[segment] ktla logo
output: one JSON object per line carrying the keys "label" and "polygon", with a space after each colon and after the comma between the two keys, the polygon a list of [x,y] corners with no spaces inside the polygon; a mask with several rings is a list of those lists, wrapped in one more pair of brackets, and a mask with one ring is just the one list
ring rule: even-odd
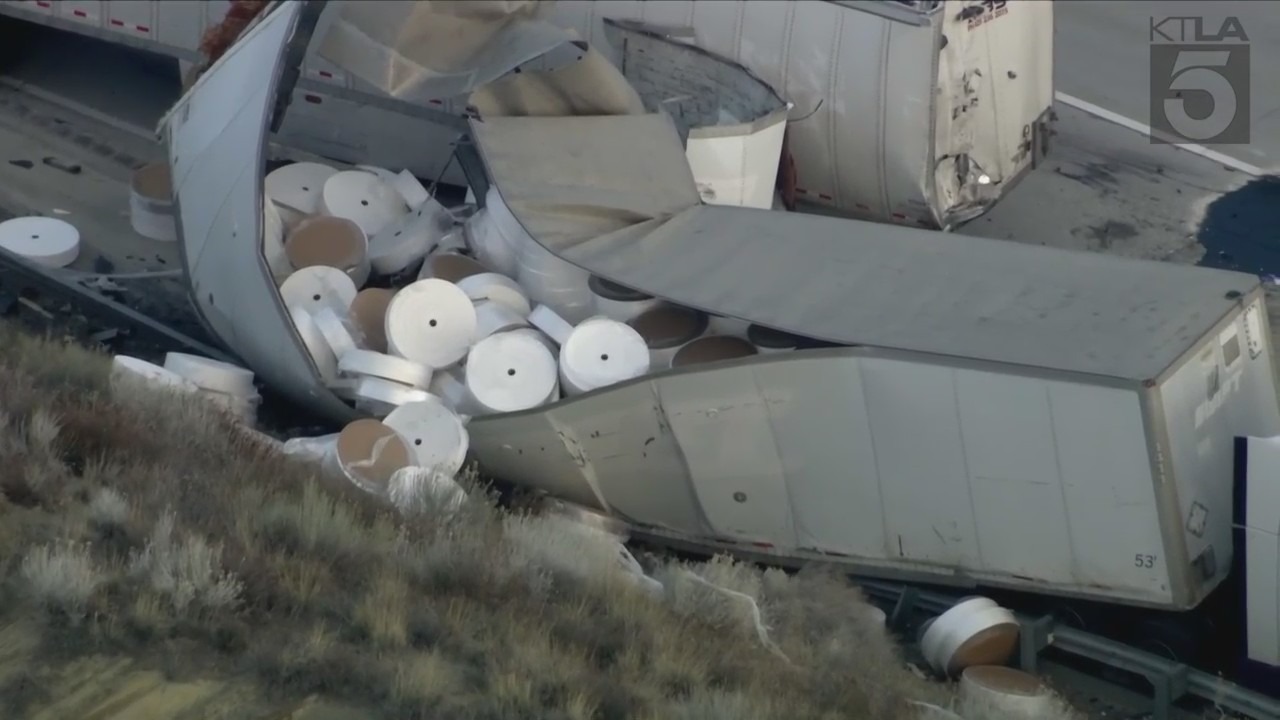
{"label": "ktla logo", "polygon": [[1182,17],[1150,18],[1150,124],[1153,129],[1152,143],[1248,144],[1250,137],[1250,49],[1248,35],[1237,17],[1228,17],[1217,23],[1207,22],[1204,17]]}

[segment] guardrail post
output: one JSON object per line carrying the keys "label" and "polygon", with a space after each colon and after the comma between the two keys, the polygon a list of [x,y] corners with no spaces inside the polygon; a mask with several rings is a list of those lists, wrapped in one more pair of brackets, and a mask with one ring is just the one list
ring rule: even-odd
{"label": "guardrail post", "polygon": [[1174,702],[1182,697],[1187,693],[1190,668],[1184,664],[1178,664],[1164,672],[1154,672],[1147,676],[1153,687],[1153,720],[1169,720]]}
{"label": "guardrail post", "polygon": [[901,632],[914,609],[919,593],[915,587],[904,586],[899,594],[898,598],[888,620],[889,627],[895,632]]}
{"label": "guardrail post", "polygon": [[1038,654],[1052,643],[1051,636],[1055,621],[1053,617],[1047,615],[1022,623],[1020,631],[1020,666],[1023,671],[1032,674],[1038,674]]}

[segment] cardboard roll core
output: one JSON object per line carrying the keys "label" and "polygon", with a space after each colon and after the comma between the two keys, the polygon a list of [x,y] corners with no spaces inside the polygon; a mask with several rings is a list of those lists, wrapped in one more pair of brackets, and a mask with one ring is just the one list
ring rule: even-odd
{"label": "cardboard roll core", "polygon": [[705,313],[679,306],[665,305],[646,311],[627,322],[639,333],[650,349],[663,349],[676,348],[700,337],[707,329],[709,322]]}
{"label": "cardboard roll core", "polygon": [[479,274],[493,272],[477,261],[460,253],[440,253],[426,257],[419,279],[433,278],[447,281],[455,284],[468,277]]}

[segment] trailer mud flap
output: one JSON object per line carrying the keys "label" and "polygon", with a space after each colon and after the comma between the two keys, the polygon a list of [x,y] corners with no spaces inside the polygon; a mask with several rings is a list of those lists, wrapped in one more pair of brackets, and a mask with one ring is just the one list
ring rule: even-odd
{"label": "trailer mud flap", "polygon": [[1274,667],[1280,666],[1280,511],[1280,438],[1238,437],[1235,444],[1235,496],[1236,506],[1235,539],[1237,573],[1243,573],[1243,595],[1247,656],[1250,660]]}

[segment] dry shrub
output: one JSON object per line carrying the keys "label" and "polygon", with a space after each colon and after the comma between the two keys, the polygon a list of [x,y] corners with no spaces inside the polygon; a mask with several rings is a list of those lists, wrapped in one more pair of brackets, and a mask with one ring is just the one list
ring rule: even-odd
{"label": "dry shrub", "polygon": [[20,567],[21,576],[26,588],[36,600],[52,609],[56,609],[73,617],[82,617],[89,600],[106,579],[105,575],[97,566],[90,553],[87,545],[64,542],[53,546],[42,546],[34,549],[24,557]]}
{"label": "dry shrub", "polygon": [[[653,573],[666,584],[658,598],[639,585],[618,545],[557,518],[507,513],[471,474],[460,479],[471,499],[456,511],[421,502],[408,517],[247,434],[205,402],[161,392],[111,398],[103,357],[20,336],[0,353],[0,460],[28,475],[21,486],[0,483],[0,548],[24,559],[0,567],[29,602],[0,603],[0,613],[15,619],[42,606],[87,614],[88,633],[57,635],[62,652],[100,652],[90,638],[105,638],[145,661],[180,643],[194,672],[255,673],[265,689],[292,700],[319,693],[357,704],[372,718],[764,719],[901,718],[904,697],[949,704],[949,692],[907,673],[893,640],[865,616],[859,593],[833,574],[764,572],[721,558],[702,564],[664,564]],[[52,638],[53,624],[36,622]],[[707,582],[741,595],[708,589]]]}

